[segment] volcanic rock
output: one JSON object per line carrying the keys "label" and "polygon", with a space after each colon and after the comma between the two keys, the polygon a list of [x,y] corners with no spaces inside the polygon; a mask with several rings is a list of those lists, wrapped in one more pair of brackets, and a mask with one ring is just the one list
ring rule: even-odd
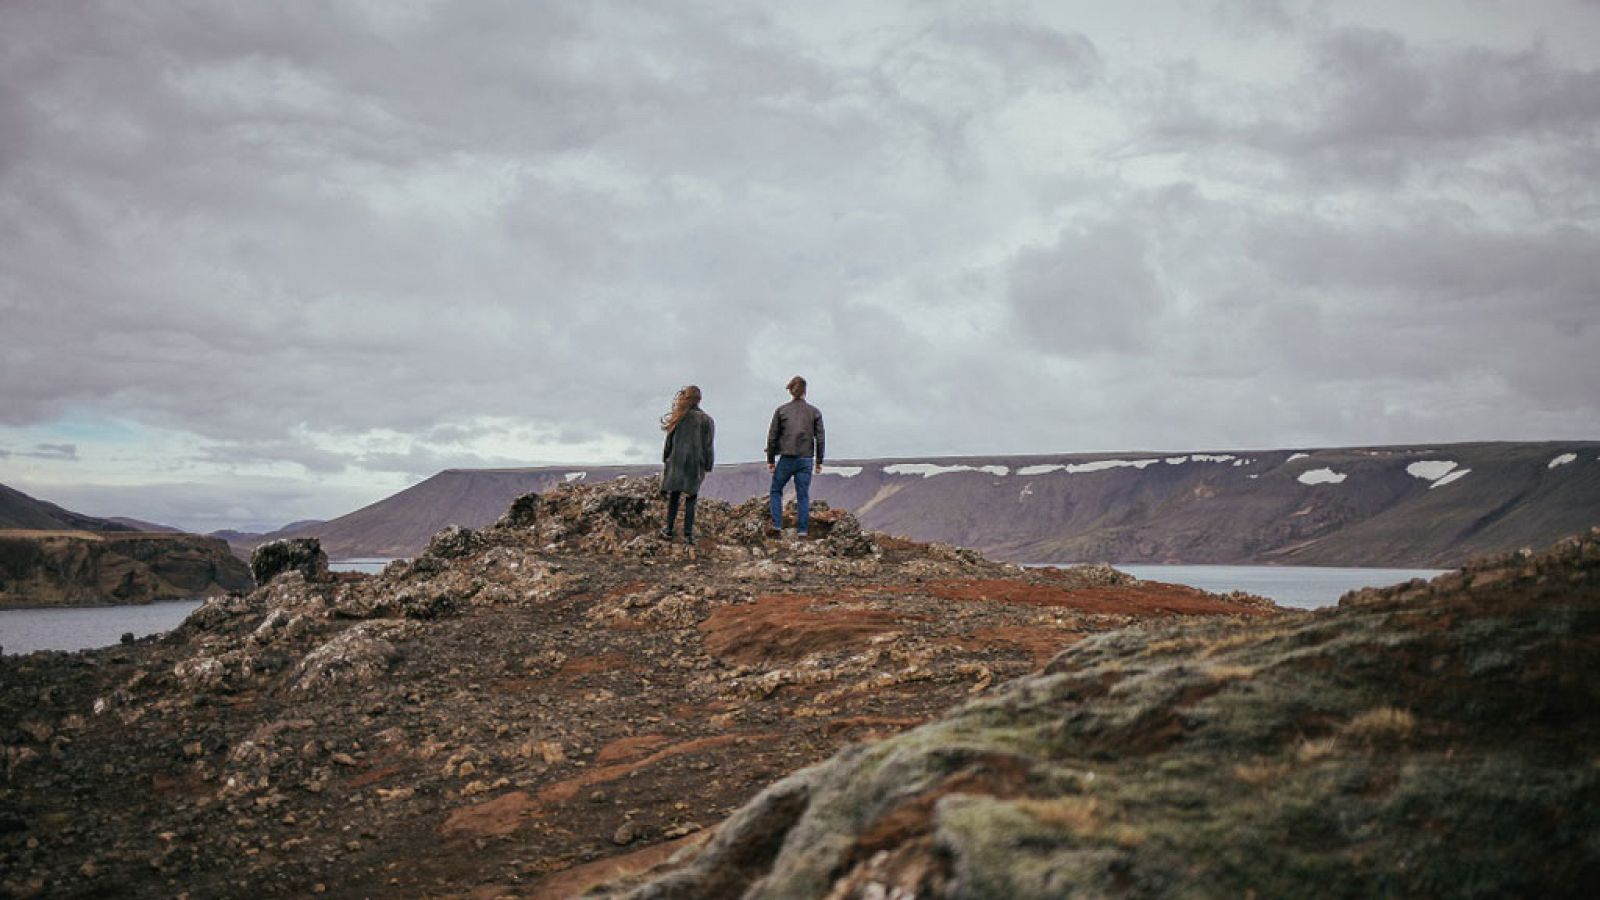
{"label": "volcanic rock", "polygon": [[1579,896],[1600,882],[1600,768],[1600,529],[1538,555],[1519,553],[1486,559],[1434,580],[1350,594],[1333,611],[1265,619],[1149,624],[1090,637],[1062,652],[1042,673],[1020,678],[926,726],[856,748],[776,783],[727,820],[703,850],[636,888],[622,884],[590,896],[653,898],[719,896],[751,898],[1165,896]]}
{"label": "volcanic rock", "polygon": [[[1,731],[6,763],[0,807],[26,827],[0,833],[0,868],[9,884],[45,883],[62,896],[305,896],[323,890],[330,896],[564,896],[647,869],[729,830],[723,819],[768,786],[853,744],[866,749],[1042,667],[1065,646],[1132,624],[1161,619],[1178,635],[1216,619],[1296,622],[1305,616],[1169,585],[1016,568],[952,547],[914,544],[862,530],[851,514],[817,505],[817,540],[765,540],[765,498],[735,505],[702,498],[695,547],[658,540],[663,508],[657,478],[568,485],[521,501],[496,527],[439,534],[430,551],[375,576],[328,577],[315,547],[279,554],[253,592],[208,600],[174,633],[96,652],[0,657],[0,721],[40,725]],[[728,831],[743,874],[710,876],[713,887],[761,879],[812,801],[810,785],[761,800],[763,826]]]}
{"label": "volcanic rock", "polygon": [[271,542],[256,548],[251,555],[251,570],[257,584],[265,585],[281,574],[292,571],[298,572],[308,581],[322,581],[328,578],[328,559],[317,538],[291,538]]}

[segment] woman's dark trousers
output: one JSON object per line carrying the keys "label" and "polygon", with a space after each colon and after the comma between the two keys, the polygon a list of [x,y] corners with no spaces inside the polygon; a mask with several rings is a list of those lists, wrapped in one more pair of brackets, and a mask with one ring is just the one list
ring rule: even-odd
{"label": "woman's dark trousers", "polygon": [[684,538],[692,543],[693,539],[697,494],[685,494],[679,491],[671,491],[668,496],[667,516],[665,532],[671,535],[676,522],[679,507],[680,495],[684,498],[683,508],[684,514]]}

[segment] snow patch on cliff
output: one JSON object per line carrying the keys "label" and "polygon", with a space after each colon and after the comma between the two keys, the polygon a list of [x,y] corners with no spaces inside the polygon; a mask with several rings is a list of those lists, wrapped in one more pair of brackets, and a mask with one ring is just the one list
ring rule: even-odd
{"label": "snow patch on cliff", "polygon": [[1070,464],[1042,464],[1018,468],[1017,474],[1025,476],[1036,476],[1061,471],[1071,474],[1089,473],[1127,467],[1141,469],[1160,461],[1153,459],[1134,460],[1112,459]]}
{"label": "snow patch on cliff", "polygon": [[825,466],[823,470],[823,474],[830,474],[837,475],[844,478],[849,478],[857,476],[863,471],[863,467],[859,466]]}
{"label": "snow patch on cliff", "polygon": [[1417,478],[1436,483],[1457,467],[1457,463],[1453,461],[1437,460],[1412,462],[1406,468],[1407,473]]}
{"label": "snow patch on cliff", "polygon": [[1285,461],[1290,462],[1304,458],[1309,458],[1309,454],[1301,452],[1297,452],[1290,455]]}
{"label": "snow patch on cliff", "polygon": [[1471,469],[1464,468],[1453,471],[1431,484],[1429,488],[1431,490],[1448,484],[1460,479],[1471,472]]}
{"label": "snow patch on cliff", "polygon": [[998,465],[975,466],[961,465],[944,466],[925,463],[902,463],[884,466],[883,473],[894,475],[917,475],[927,479],[938,475],[960,472],[980,472],[1003,477],[1009,473],[1009,467]]}
{"label": "snow patch on cliff", "polygon": [[1550,461],[1547,468],[1552,469],[1577,461],[1577,454],[1569,452],[1557,456]]}
{"label": "snow patch on cliff", "polygon": [[564,479],[565,482],[570,483],[585,479],[588,473],[581,471],[577,472],[569,472],[565,474]]}
{"label": "snow patch on cliff", "polygon": [[1330,468],[1320,468],[1306,471],[1300,474],[1297,479],[1301,483],[1309,485],[1324,484],[1336,484],[1341,483],[1347,478],[1347,474],[1336,472]]}

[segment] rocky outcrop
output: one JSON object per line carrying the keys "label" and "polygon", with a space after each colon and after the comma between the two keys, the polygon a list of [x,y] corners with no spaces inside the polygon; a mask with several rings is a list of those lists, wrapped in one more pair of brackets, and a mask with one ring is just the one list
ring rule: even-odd
{"label": "rocky outcrop", "polygon": [[733,815],[705,847],[645,884],[591,894],[657,900],[709,896],[767,898],[1055,898],[1065,896],[1580,896],[1600,883],[1600,773],[1593,761],[1600,737],[1600,536],[1599,530],[1538,556],[1526,552],[1485,560],[1435,580],[1348,595],[1336,611],[1266,620],[1148,625],[1089,637],[1063,652],[1040,674],[1021,678],[929,725],[839,754],[827,763],[781,780]]}
{"label": "rocky outcrop", "polygon": [[249,572],[220,539],[187,534],[118,532],[114,533],[28,531],[13,530],[0,532],[0,607],[146,603],[159,600],[216,595],[228,591],[247,590],[253,585]]}
{"label": "rocky outcrop", "polygon": [[[818,506],[811,541],[764,538],[765,501],[701,501],[695,547],[656,538],[663,509],[655,479],[626,479],[526,495],[495,526],[441,531],[416,558],[373,576],[310,577],[301,569],[272,573],[257,590],[208,600],[174,634],[95,652],[0,658],[0,893],[74,896],[567,896],[656,863],[713,835],[726,815],[773,782],[851,744],[894,735],[1031,671],[1082,637],[1143,621],[1294,617],[1265,605],[1130,579],[1110,570],[1024,571],[948,545],[918,545],[863,530],[850,514]],[[778,798],[769,833],[781,841],[804,798]],[[774,849],[754,838],[742,850],[762,872]]]}
{"label": "rocky outcrop", "polygon": [[265,585],[284,572],[298,572],[305,580],[314,582],[328,580],[328,558],[316,538],[293,538],[273,541],[256,548],[251,555],[250,566],[256,583]]}

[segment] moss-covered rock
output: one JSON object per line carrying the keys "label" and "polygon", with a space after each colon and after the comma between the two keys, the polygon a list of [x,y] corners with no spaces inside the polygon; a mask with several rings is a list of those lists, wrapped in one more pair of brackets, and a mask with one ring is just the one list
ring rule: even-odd
{"label": "moss-covered rock", "polygon": [[[1536,556],[1524,553],[1485,560],[1436,580],[1350,595],[1338,609],[1297,617],[1152,625],[1092,636],[1064,651],[1042,674],[1017,680],[937,722],[838,757],[780,782],[725,824],[715,840],[656,882],[611,888],[611,897],[735,896],[768,898],[1157,896],[1575,896],[1600,886],[1600,579],[1600,530]],[[801,797],[779,837],[763,809]],[[752,846],[771,847],[769,858],[752,860]],[[765,830],[758,842],[747,832],[755,821]]]}

